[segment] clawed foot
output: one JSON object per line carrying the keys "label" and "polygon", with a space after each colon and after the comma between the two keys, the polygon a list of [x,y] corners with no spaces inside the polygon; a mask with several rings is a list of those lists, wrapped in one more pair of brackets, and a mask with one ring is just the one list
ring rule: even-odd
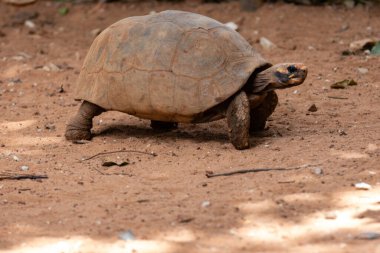
{"label": "clawed foot", "polygon": [[86,129],[78,129],[69,125],[68,124],[65,134],[65,138],[68,140],[74,141],[75,140],[90,140],[92,137],[91,131]]}
{"label": "clawed foot", "polygon": [[69,122],[67,126],[65,136],[67,140],[73,140],[71,141],[80,140],[89,140],[92,138],[91,129],[93,125],[91,120],[96,116],[102,113],[104,109],[96,105],[84,100],[80,107],[78,112]]}

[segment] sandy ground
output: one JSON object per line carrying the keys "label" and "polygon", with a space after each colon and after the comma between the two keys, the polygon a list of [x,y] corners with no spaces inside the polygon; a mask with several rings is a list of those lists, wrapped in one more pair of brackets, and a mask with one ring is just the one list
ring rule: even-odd
{"label": "sandy ground", "polygon": [[[309,7],[284,4],[267,5],[253,13],[240,12],[238,2],[220,4],[166,3],[78,5],[41,2],[21,8],[0,4],[0,158],[0,173],[48,175],[48,179],[32,180],[0,180],[0,252],[359,252],[380,252],[379,240],[360,239],[364,232],[380,232],[380,58],[363,54],[342,56],[341,52],[348,48],[350,42],[380,35],[380,8],[358,6],[352,9],[331,6]],[[93,29],[102,29],[122,18],[166,9],[179,9],[201,13],[225,22],[233,21],[239,25],[239,32],[271,62],[303,62],[309,66],[308,80],[301,86],[279,92],[280,103],[264,131],[251,136],[252,149],[237,152],[229,142],[225,121],[194,125],[180,125],[180,129],[170,132],[154,132],[148,122],[118,112],[107,112],[94,119],[96,137],[91,142],[80,145],[68,142],[63,137],[66,121],[77,111],[79,103],[73,100],[73,90],[85,55],[94,38]],[[255,168],[300,168],[286,171],[268,171],[211,178],[205,176],[206,170],[216,173]],[[329,88],[331,84],[352,77],[359,85],[338,90]],[[261,36],[272,41],[278,47],[268,50],[263,49],[258,42]],[[147,153],[123,152],[98,156],[88,160],[84,159],[101,152],[116,151],[124,149],[142,151]],[[103,167],[103,161],[128,162],[124,167]],[[369,190],[356,190],[353,184],[364,181],[373,187]],[[120,232],[131,230],[135,240],[120,240]],[[69,13],[63,17],[57,10],[63,6],[69,7]],[[24,26],[25,19],[31,19],[36,28]],[[313,103],[317,106],[317,112],[307,111]],[[22,171],[20,166],[28,166],[28,171]]]}

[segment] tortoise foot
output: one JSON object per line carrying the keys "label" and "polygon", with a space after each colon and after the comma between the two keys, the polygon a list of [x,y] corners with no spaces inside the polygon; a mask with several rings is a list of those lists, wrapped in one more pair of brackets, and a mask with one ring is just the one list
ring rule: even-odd
{"label": "tortoise foot", "polygon": [[178,123],[176,122],[170,122],[156,121],[152,120],[150,125],[152,129],[160,131],[170,131],[178,128]]}
{"label": "tortoise foot", "polygon": [[102,113],[105,110],[96,105],[86,101],[83,101],[77,113],[69,122],[66,129],[65,136],[67,140],[89,140],[92,138],[91,129],[93,125],[92,122],[92,118]]}
{"label": "tortoise foot", "polygon": [[90,140],[92,137],[91,131],[86,129],[77,129],[69,125],[68,124],[65,134],[65,138],[68,140],[74,141],[75,140]]}

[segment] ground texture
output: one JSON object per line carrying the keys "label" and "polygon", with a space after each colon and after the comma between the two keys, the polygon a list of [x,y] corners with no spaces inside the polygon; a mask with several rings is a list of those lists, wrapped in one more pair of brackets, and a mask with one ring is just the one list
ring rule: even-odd
{"label": "ground texture", "polygon": [[[331,6],[307,7],[284,4],[266,5],[254,13],[241,12],[237,2],[218,4],[179,3],[103,4],[66,5],[41,1],[34,5],[18,8],[0,3],[0,174],[28,174],[47,175],[48,179],[32,180],[0,180],[0,252],[336,252],[380,252],[379,240],[368,240],[361,238],[375,236],[364,232],[380,232],[380,81],[380,58],[363,54],[341,56],[352,41],[380,35],[380,7],[358,6],[352,9]],[[240,33],[271,62],[303,62],[309,66],[308,80],[301,86],[279,92],[279,106],[271,117],[266,130],[252,136],[250,150],[238,151],[228,142],[226,122],[222,120],[208,124],[184,125],[171,132],[158,132],[151,129],[148,122],[118,112],[107,112],[94,119],[95,136],[91,142],[76,145],[63,139],[66,122],[78,109],[79,103],[73,100],[73,92],[83,60],[96,32],[122,18],[166,9],[179,9],[201,13],[225,22],[233,21],[238,24]],[[256,168],[294,168],[290,170],[264,171],[222,177],[206,178],[206,171],[217,173]],[[358,85],[340,89],[331,89],[329,85],[345,79],[354,79]],[[257,41],[264,36],[278,46],[266,51]],[[86,160],[95,154],[124,149],[144,152],[122,152],[102,155]],[[128,162],[124,167],[103,167],[102,162]],[[364,182],[372,186],[371,190],[358,190],[352,184]],[[122,241],[120,232],[133,232],[134,240]]]}

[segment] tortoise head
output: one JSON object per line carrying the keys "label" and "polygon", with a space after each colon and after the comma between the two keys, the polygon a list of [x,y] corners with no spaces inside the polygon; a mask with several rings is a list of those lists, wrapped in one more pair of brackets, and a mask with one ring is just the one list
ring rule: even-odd
{"label": "tortoise head", "polygon": [[306,78],[308,72],[307,68],[304,64],[300,63],[281,63],[270,67],[261,72],[256,75],[253,85],[253,92],[264,92],[277,89],[283,89],[288,88],[302,84]]}
{"label": "tortoise head", "polygon": [[278,88],[286,88],[299,85],[303,83],[307,75],[307,68],[304,64],[298,63],[281,63],[283,64],[278,64],[274,66],[275,68],[273,73],[276,84],[277,82]]}

